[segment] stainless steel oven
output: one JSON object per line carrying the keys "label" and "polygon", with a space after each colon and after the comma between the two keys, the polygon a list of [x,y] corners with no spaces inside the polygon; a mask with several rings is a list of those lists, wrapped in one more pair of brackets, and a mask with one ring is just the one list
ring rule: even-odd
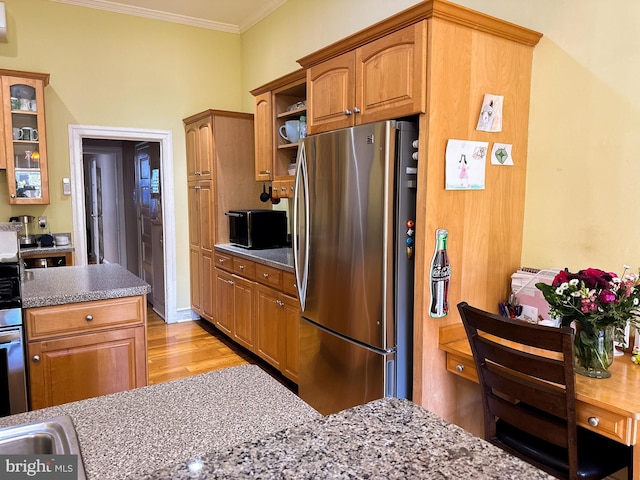
{"label": "stainless steel oven", "polygon": [[25,364],[24,334],[22,316],[20,289],[20,272],[18,262],[14,263],[0,263],[0,416],[4,416],[24,412],[28,410]]}

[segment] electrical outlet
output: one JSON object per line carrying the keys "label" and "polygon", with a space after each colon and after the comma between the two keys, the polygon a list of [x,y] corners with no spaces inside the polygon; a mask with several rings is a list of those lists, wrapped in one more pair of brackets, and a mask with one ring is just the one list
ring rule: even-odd
{"label": "electrical outlet", "polygon": [[43,229],[47,227],[47,220],[46,216],[40,216],[39,219],[39,226],[42,230]]}

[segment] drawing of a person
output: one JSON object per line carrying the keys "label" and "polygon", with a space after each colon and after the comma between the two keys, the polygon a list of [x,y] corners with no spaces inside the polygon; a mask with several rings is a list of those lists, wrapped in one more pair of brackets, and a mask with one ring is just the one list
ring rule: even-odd
{"label": "drawing of a person", "polygon": [[463,187],[469,187],[468,169],[468,165],[465,154],[462,154],[458,164],[460,184]]}

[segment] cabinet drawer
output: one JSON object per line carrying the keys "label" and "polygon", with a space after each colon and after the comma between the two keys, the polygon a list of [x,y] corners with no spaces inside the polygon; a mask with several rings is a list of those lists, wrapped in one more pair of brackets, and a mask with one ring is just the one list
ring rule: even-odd
{"label": "cabinet drawer", "polygon": [[26,310],[26,324],[28,341],[74,334],[117,327],[138,325],[144,323],[145,315],[143,300],[145,296],[139,296],[115,299],[77,303],[47,307],[41,307]]}
{"label": "cabinet drawer", "polygon": [[446,356],[447,360],[447,370],[468,380],[479,383],[478,377],[474,362],[472,357],[468,358],[455,355],[448,352]]}
{"label": "cabinet drawer", "polygon": [[297,287],[294,273],[283,271],[282,275],[283,281],[283,290],[285,293],[295,297],[297,297]]}
{"label": "cabinet drawer", "polygon": [[577,401],[576,406],[577,424],[581,426],[617,441],[624,443],[628,445],[631,443],[631,436],[633,419],[617,413],[602,409],[596,406],[579,401]]}
{"label": "cabinet drawer", "polygon": [[243,277],[253,280],[255,279],[255,263],[252,261],[237,257],[233,257],[233,272]]}
{"label": "cabinet drawer", "polygon": [[216,267],[232,272],[233,270],[233,261],[231,256],[215,252],[214,257],[214,262]]}
{"label": "cabinet drawer", "polygon": [[278,289],[282,289],[282,270],[281,270],[261,264],[256,264],[256,281],[272,287]]}

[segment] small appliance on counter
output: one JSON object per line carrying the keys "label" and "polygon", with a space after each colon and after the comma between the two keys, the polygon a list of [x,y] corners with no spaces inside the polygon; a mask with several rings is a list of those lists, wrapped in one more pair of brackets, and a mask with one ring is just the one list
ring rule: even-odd
{"label": "small appliance on counter", "polygon": [[229,220],[229,240],[231,244],[250,249],[259,249],[283,247],[287,245],[287,219],[285,211],[279,211],[264,209],[252,210],[234,210],[226,212]]}
{"label": "small appliance on counter", "polygon": [[49,248],[54,246],[54,238],[52,235],[48,234],[42,234],[39,239],[39,243],[41,248]]}
{"label": "small appliance on counter", "polygon": [[9,221],[23,224],[22,225],[22,230],[20,231],[18,236],[19,240],[20,248],[33,248],[38,246],[36,236],[34,233],[35,229],[35,217],[28,215],[10,217]]}

